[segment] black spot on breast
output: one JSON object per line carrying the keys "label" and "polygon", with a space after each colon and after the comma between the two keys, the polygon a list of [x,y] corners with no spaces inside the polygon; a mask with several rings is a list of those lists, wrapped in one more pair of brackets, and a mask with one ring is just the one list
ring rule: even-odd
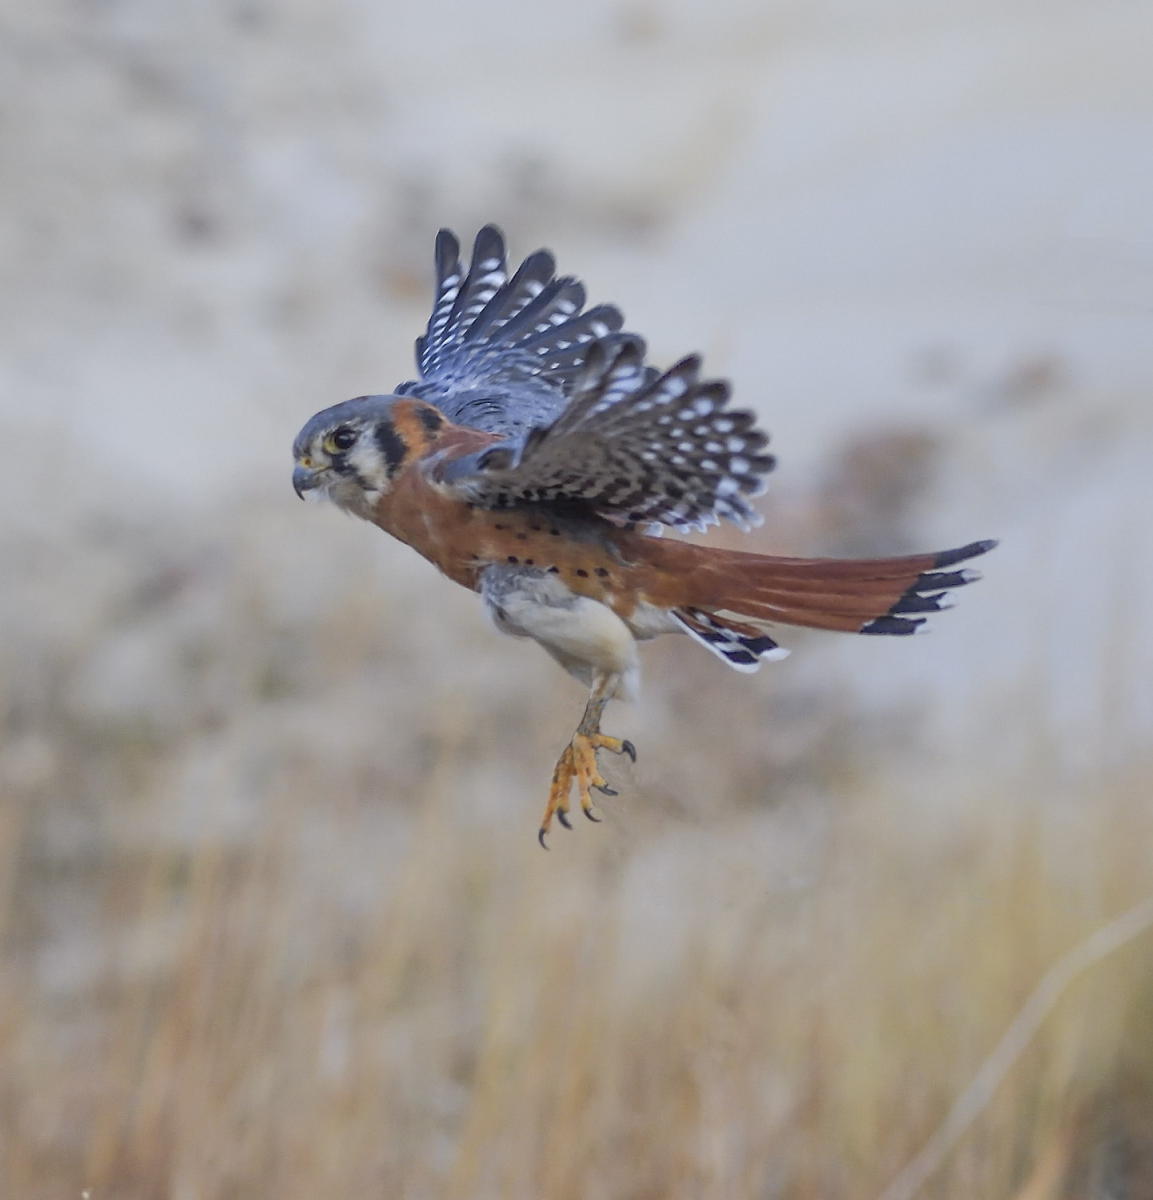
{"label": "black spot on breast", "polygon": [[506,561],[510,564],[516,564],[520,561],[517,556],[508,556]]}
{"label": "black spot on breast", "polygon": [[559,568],[555,565],[548,568],[548,573],[559,574]]}
{"label": "black spot on breast", "polygon": [[602,567],[598,567],[595,572],[597,576],[603,578],[607,577],[609,573],[608,570]]}
{"label": "black spot on breast", "polygon": [[575,574],[579,577],[584,578],[588,578],[588,571],[584,569],[576,569]]}

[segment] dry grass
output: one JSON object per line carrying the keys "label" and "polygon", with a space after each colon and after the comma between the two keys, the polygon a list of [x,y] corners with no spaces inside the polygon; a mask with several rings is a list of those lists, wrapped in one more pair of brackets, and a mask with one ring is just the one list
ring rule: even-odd
{"label": "dry grass", "polygon": [[[580,703],[544,657],[489,635],[466,595],[431,594],[424,568],[382,544],[385,578],[350,551],[368,531],[316,515],[327,536],[304,566],[296,562],[298,513],[258,509],[244,532],[211,538],[168,513],[166,531],[109,529],[45,563],[35,595],[60,594],[67,573],[87,569],[91,586],[80,614],[23,608],[26,635],[5,649],[1,925],[6,966],[0,996],[4,1144],[0,1194],[31,1200],[90,1192],[96,1200],[153,1197],[860,1197],[878,1194],[929,1135],[1049,963],[1149,889],[1153,765],[1124,758],[1075,776],[1054,768],[1044,719],[1020,719],[1037,686],[1025,679],[996,701],[1016,747],[1011,768],[969,752],[907,766],[886,733],[892,714],[869,716],[801,674],[735,679],[682,646],[656,647],[645,706],[615,714],[643,751],[601,827],[556,835],[551,855],[538,851],[532,832],[549,764]],[[925,1195],[1042,1197],[1150,1194],[1149,938],[1123,949],[1073,986]],[[314,572],[342,582],[309,597]]]}

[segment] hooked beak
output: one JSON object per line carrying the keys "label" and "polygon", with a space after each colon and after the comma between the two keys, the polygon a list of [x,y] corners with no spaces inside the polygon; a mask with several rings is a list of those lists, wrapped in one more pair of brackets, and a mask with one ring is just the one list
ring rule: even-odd
{"label": "hooked beak", "polygon": [[321,484],[321,470],[301,465],[297,465],[294,469],[292,479],[293,487],[299,498],[304,499],[306,492],[316,488]]}

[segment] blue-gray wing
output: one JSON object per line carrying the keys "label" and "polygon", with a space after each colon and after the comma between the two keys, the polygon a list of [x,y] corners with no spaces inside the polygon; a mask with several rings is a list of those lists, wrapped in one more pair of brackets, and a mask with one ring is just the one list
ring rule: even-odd
{"label": "blue-gray wing", "polygon": [[436,241],[436,298],[426,332],[416,342],[416,358],[421,379],[400,384],[395,394],[418,396],[436,405],[454,422],[512,438],[554,420],[564,410],[591,344],[620,329],[624,318],[613,305],[599,305],[584,311],[585,289],[575,277],[556,277],[554,257],[544,249],[530,255],[510,277],[503,235],[491,224],[478,232],[467,271],[461,265],[459,242],[449,230],[441,230]]}
{"label": "blue-gray wing", "polygon": [[775,460],[763,452],[768,440],[749,411],[727,409],[730,388],[724,380],[701,380],[699,357],[686,357],[660,376],[644,366],[644,342],[630,334],[615,334],[598,340],[589,348],[566,407],[553,422],[441,466],[438,479],[468,501],[492,508],[535,503],[575,507],[619,522],[668,525],[684,530],[702,529],[724,517],[745,528],[760,521],[747,500],[760,492]]}

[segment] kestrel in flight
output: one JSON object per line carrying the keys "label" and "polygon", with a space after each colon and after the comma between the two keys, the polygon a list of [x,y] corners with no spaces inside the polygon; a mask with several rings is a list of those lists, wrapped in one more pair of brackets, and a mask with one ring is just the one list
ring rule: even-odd
{"label": "kestrel in flight", "polygon": [[634,696],[639,674],[637,643],[662,634],[684,634],[743,672],[786,654],[769,631],[781,624],[875,635],[912,635],[930,614],[950,606],[948,592],[980,577],[956,565],[991,550],[992,539],[937,553],[867,560],[785,558],[696,545],[656,536],[664,525],[689,532],[725,518],[746,529],[760,521],[750,502],[775,464],[751,412],[728,408],[728,382],[701,377],[700,357],[691,354],[663,372],[645,363],[645,342],[622,329],[623,315],[610,304],[585,309],[585,289],[575,277],[556,277],[554,259],[546,249],[532,254],[509,276],[502,233],[487,225],[477,235],[467,271],[452,233],[442,230],[436,240],[436,296],[426,333],[415,342],[420,380],[403,383],[390,394],[358,397],[318,412],[295,438],[293,485],[300,496],[315,490],[409,545],[453,581],[479,593],[501,632],[533,639],[590,690],[583,717],[556,765],[539,836],[542,846],[554,816],[566,827],[573,783],[585,815],[596,821],[592,789],[612,794],[598,768],[598,750],[636,757],[632,743],[601,733],[601,716],[609,700]]}

